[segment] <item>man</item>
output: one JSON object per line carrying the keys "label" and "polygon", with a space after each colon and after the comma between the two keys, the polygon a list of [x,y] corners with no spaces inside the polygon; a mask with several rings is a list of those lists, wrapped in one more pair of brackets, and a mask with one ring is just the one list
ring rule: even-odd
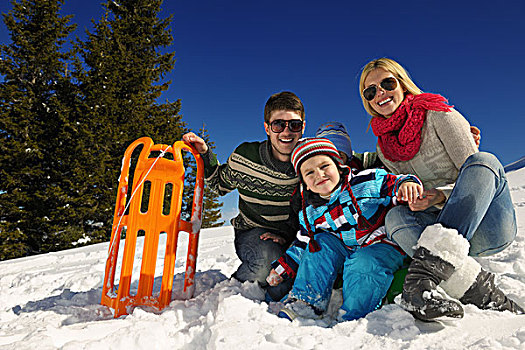
{"label": "man", "polygon": [[290,212],[290,198],[298,182],[294,169],[290,161],[292,151],[304,132],[305,124],[305,115],[303,103],[294,93],[285,91],[272,95],[266,103],[264,111],[264,128],[268,137],[266,141],[241,143],[230,156],[226,164],[220,164],[203,139],[191,132],[183,135],[183,141],[191,143],[202,156],[204,161],[206,183],[223,195],[235,189],[239,191],[239,215],[231,220],[235,231],[235,248],[241,264],[232,276],[240,281],[258,281],[267,292],[267,299],[279,301],[291,288],[292,282],[270,288],[265,280],[271,268],[271,263],[282,255],[294,239],[299,225],[296,218],[289,220]]}

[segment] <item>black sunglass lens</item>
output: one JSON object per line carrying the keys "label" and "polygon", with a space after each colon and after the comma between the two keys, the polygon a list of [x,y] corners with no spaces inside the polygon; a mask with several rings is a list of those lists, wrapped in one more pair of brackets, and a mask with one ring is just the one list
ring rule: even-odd
{"label": "black sunglass lens", "polygon": [[302,130],[302,125],[303,125],[302,121],[294,120],[288,122],[289,130],[293,132],[298,132]]}
{"label": "black sunglass lens", "polygon": [[376,90],[377,90],[375,86],[371,86],[367,88],[363,91],[363,96],[366,100],[370,101],[374,98],[376,94]]}
{"label": "black sunglass lens", "polygon": [[286,121],[280,120],[276,120],[271,123],[271,130],[276,133],[280,133],[281,132],[285,129],[286,125]]}
{"label": "black sunglass lens", "polygon": [[392,91],[396,89],[397,87],[397,81],[395,78],[391,77],[389,78],[385,78],[380,84],[382,88],[388,91]]}

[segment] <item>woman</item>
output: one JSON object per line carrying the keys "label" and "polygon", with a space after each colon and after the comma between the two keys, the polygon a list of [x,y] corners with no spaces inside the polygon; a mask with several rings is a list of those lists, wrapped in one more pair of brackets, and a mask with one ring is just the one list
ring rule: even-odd
{"label": "woman", "polygon": [[435,291],[438,284],[451,296],[458,299],[464,304],[471,303],[482,309],[509,310],[516,313],[524,313],[522,309],[494,285],[494,275],[481,269],[480,265],[470,256],[487,256],[505,249],[514,240],[517,231],[515,214],[504,170],[497,158],[491,154],[478,151],[470,132],[470,125],[462,115],[447,104],[447,100],[439,95],[421,92],[401,65],[386,57],[369,62],[363,69],[360,80],[361,97],[365,108],[372,117],[371,124],[374,133],[378,138],[377,150],[380,160],[395,174],[409,173],[417,175],[423,183],[425,190],[413,204],[393,208],[386,217],[387,234],[413,258],[403,287],[402,303],[417,319],[430,320],[440,316],[463,317],[463,309],[459,303],[445,298]]}

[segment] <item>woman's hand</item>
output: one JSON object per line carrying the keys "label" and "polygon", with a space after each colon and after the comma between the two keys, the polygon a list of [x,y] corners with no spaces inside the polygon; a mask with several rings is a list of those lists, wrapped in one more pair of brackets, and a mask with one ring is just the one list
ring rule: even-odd
{"label": "woman's hand", "polygon": [[471,126],[470,129],[472,136],[477,147],[479,148],[480,144],[481,137],[481,133],[480,129],[475,126]]}
{"label": "woman's hand", "polygon": [[282,282],[283,280],[283,278],[274,270],[276,269],[272,269],[266,279],[266,280],[270,286],[276,286]]}
{"label": "woman's hand", "polygon": [[411,203],[409,201],[409,208],[413,211],[421,211],[426,209],[430,207],[445,202],[446,198],[442,191],[435,189],[428,190],[424,190],[422,198],[418,198],[415,202]]}
{"label": "woman's hand", "polygon": [[267,233],[263,233],[260,237],[261,240],[272,240],[272,241],[281,245],[284,245],[286,242],[286,240],[280,236],[277,235],[269,232],[265,232]]}
{"label": "woman's hand", "polygon": [[410,181],[408,182],[403,182],[400,186],[397,193],[397,197],[398,201],[405,201],[409,203],[413,203],[420,198],[423,198],[423,194],[424,190],[420,184]]}
{"label": "woman's hand", "polygon": [[208,147],[206,143],[203,139],[192,132],[188,132],[190,133],[187,133],[182,136],[182,140],[187,143],[192,145],[200,154],[204,154],[208,151]]}

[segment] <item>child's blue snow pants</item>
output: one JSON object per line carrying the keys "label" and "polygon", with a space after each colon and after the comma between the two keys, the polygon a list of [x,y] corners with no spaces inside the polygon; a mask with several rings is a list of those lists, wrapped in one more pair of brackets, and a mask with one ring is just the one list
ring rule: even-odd
{"label": "child's blue snow pants", "polygon": [[378,307],[385,296],[392,282],[394,272],[402,266],[404,256],[392,246],[384,243],[378,243],[355,250],[351,250],[345,246],[342,240],[329,233],[319,233],[314,236],[322,249],[317,252],[311,252],[307,249],[302,257],[290,296],[304,301],[326,312],[334,282],[341,269],[343,276],[343,303],[341,308],[345,311],[343,320],[351,320],[361,318]]}

